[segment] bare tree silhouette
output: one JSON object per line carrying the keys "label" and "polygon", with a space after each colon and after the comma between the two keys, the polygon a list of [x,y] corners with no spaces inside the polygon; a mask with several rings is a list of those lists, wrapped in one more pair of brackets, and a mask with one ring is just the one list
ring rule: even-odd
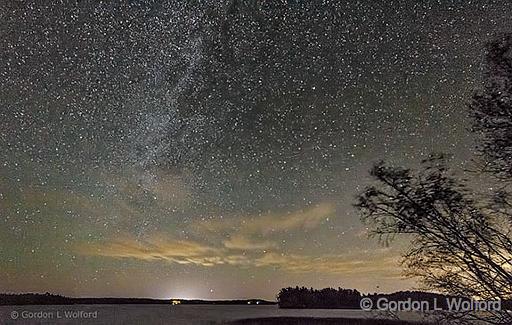
{"label": "bare tree silhouette", "polygon": [[[419,171],[389,166],[382,162],[375,165],[370,174],[378,181],[378,185],[369,187],[358,196],[356,206],[361,212],[363,221],[371,225],[372,234],[387,242],[399,234],[408,234],[412,242],[410,249],[403,257],[403,265],[407,275],[419,278],[426,288],[457,295],[487,299],[500,299],[508,302],[512,297],[512,206],[508,187],[512,178],[512,35],[507,35],[502,38],[488,44],[486,82],[483,91],[475,94],[469,107],[473,118],[473,131],[479,135],[478,158],[482,162],[480,171],[499,182],[499,189],[490,195],[476,194],[469,189],[465,181],[457,179],[449,170],[444,155],[434,155],[423,161]],[[464,319],[479,318],[491,323],[512,324],[512,312],[505,310],[485,314],[479,313],[466,314]]]}
{"label": "bare tree silhouette", "polygon": [[[490,299],[509,300],[512,296],[512,271],[511,267],[512,252],[511,227],[502,220],[481,207],[471,198],[471,194],[464,185],[451,176],[445,166],[444,157],[436,157],[423,161],[423,169],[417,173],[407,169],[386,166],[382,163],[378,164],[370,172],[380,183],[380,187],[368,187],[358,198],[357,207],[361,210],[363,220],[372,226],[373,234],[386,241],[398,234],[407,234],[411,236],[412,242],[410,250],[404,255],[403,262],[407,275],[420,278],[426,288],[457,295]],[[505,312],[497,312],[490,316],[500,323],[512,322],[512,314]]]}
{"label": "bare tree silhouette", "polygon": [[470,112],[473,119],[473,131],[479,135],[480,142],[478,147],[479,155],[484,163],[483,170],[502,180],[509,182],[512,180],[512,34],[508,34],[488,44],[487,49],[487,69],[485,77],[485,83],[482,91],[475,93],[470,104]]}

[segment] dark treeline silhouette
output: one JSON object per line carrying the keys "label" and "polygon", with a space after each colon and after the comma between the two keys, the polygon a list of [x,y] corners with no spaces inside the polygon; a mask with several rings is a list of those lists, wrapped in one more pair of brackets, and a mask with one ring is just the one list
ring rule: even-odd
{"label": "dark treeline silhouette", "polygon": [[[295,288],[290,287],[281,289],[277,296],[277,302],[280,308],[327,308],[350,309],[360,309],[360,300],[367,297],[372,300],[373,306],[377,306],[377,301],[381,298],[385,298],[389,301],[405,301],[409,300],[417,302],[428,302],[429,308],[439,308],[444,310],[448,310],[447,299],[453,299],[460,298],[463,300],[469,300],[469,298],[428,292],[416,291],[401,291],[389,294],[377,293],[363,295],[358,291],[354,289],[332,288],[316,289],[296,286]],[[511,306],[511,302],[503,302],[503,306]]]}
{"label": "dark treeline silhouette", "polygon": [[25,293],[23,294],[0,294],[0,305],[61,305],[84,304],[169,304],[169,300],[164,300],[145,298],[72,298],[48,293],[44,294],[34,293]]}
{"label": "dark treeline silhouette", "polygon": [[171,299],[132,298],[72,298],[48,293],[44,294],[34,293],[26,293],[22,294],[0,294],[0,305],[51,305],[98,304],[170,304],[174,301],[179,300],[180,304],[204,304],[227,305],[264,305],[275,304],[275,302],[267,301],[259,299],[235,300],[193,300]]}
{"label": "dark treeline silhouette", "polygon": [[281,289],[277,296],[277,301],[280,308],[354,308],[358,308],[361,297],[361,293],[356,290],[337,288],[339,289],[327,288],[317,290],[317,289],[302,287],[289,287]]}

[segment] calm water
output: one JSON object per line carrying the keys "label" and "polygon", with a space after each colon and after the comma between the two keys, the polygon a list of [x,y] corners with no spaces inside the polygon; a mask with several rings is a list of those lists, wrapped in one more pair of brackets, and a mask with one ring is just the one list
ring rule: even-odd
{"label": "calm water", "polygon": [[[280,309],[276,306],[252,306],[236,305],[232,306],[194,305],[169,306],[165,305],[72,305],[70,306],[0,306],[0,324],[145,324],[209,324],[232,320],[250,318],[287,316],[292,317],[324,317],[375,318],[378,314],[359,310],[343,310],[321,309],[308,310],[292,309]],[[417,315],[402,315],[404,319],[417,319]]]}

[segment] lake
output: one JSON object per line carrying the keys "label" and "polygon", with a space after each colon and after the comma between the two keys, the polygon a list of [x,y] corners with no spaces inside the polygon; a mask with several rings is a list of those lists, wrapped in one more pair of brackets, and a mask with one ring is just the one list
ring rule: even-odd
{"label": "lake", "polygon": [[[236,305],[179,305],[175,306],[165,305],[85,305],[35,306],[0,306],[0,324],[145,324],[213,324],[242,319],[255,318],[282,317],[307,317],[330,318],[374,318],[379,315],[375,312],[366,312],[359,310],[325,309],[280,309],[275,305],[254,306]],[[418,320],[418,315],[403,313],[399,318],[407,320]]]}

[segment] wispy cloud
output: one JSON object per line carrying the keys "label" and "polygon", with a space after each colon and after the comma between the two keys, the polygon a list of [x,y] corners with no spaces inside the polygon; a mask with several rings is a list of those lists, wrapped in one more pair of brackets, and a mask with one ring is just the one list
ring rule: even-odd
{"label": "wispy cloud", "polygon": [[269,212],[265,214],[242,216],[233,216],[204,221],[199,221],[191,224],[189,228],[191,232],[201,237],[205,236],[216,240],[220,240],[225,248],[231,249],[248,250],[265,250],[274,249],[278,247],[274,237],[285,232],[294,231],[309,230],[319,226],[321,222],[335,213],[335,204],[324,202],[316,205],[295,211],[281,212]]}
{"label": "wispy cloud", "polygon": [[190,229],[194,231],[196,240],[176,240],[161,234],[150,236],[143,240],[127,236],[123,238],[96,244],[82,244],[77,248],[81,254],[117,258],[128,258],[146,261],[167,261],[172,263],[211,267],[221,265],[277,269],[291,273],[319,273],[330,274],[385,273],[390,274],[389,269],[395,276],[399,274],[396,254],[388,251],[375,252],[370,259],[355,255],[347,255],[319,254],[314,256],[302,254],[284,254],[275,239],[278,235],[290,231],[308,230],[319,226],[323,220],[335,213],[335,204],[323,203],[296,211],[280,213],[273,212],[261,215],[225,218],[191,224]]}
{"label": "wispy cloud", "polygon": [[120,258],[130,258],[150,261],[151,260],[165,260],[180,264],[194,264],[206,266],[211,266],[224,263],[224,254],[221,249],[207,246],[194,241],[172,240],[164,240],[157,237],[146,240],[137,240],[129,238],[120,239],[105,243],[91,245],[83,244],[77,247],[78,252],[88,255],[102,256]]}
{"label": "wispy cloud", "polygon": [[344,274],[357,273],[371,273],[376,272],[389,271],[395,269],[398,273],[398,261],[396,257],[390,256],[382,256],[373,258],[371,261],[361,259],[354,256],[332,255],[314,256],[308,256],[292,254],[281,254],[272,252],[263,255],[254,261],[256,266],[265,267],[273,267],[296,273],[307,273],[311,272],[324,273]]}
{"label": "wispy cloud", "polygon": [[128,258],[146,261],[166,261],[179,264],[189,264],[206,267],[211,267],[219,265],[227,265],[248,267],[269,267],[292,273],[307,273],[311,272],[329,274],[380,273],[384,271],[388,273],[395,270],[394,274],[399,275],[397,257],[389,254],[377,254],[369,261],[353,255],[323,255],[315,256],[258,251],[247,254],[240,254],[236,252],[243,245],[249,246],[253,243],[238,242],[232,250],[226,244],[222,247],[213,247],[193,241],[166,240],[157,236],[143,241],[127,238],[94,245],[82,245],[76,248],[81,254],[117,258]]}
{"label": "wispy cloud", "polygon": [[287,231],[295,229],[311,229],[317,226],[328,217],[333,215],[335,211],[335,207],[333,203],[324,202],[314,206],[290,212],[282,212],[280,213],[270,212],[266,214],[240,217],[242,216],[205,221],[195,225],[204,230],[216,232],[228,231],[235,231],[240,234],[257,235],[267,236],[273,233]]}
{"label": "wispy cloud", "polygon": [[256,239],[250,239],[243,236],[239,234],[231,236],[228,240],[223,240],[223,245],[227,248],[231,249],[248,250],[261,250],[272,249],[277,247],[277,243],[273,241],[269,240]]}

